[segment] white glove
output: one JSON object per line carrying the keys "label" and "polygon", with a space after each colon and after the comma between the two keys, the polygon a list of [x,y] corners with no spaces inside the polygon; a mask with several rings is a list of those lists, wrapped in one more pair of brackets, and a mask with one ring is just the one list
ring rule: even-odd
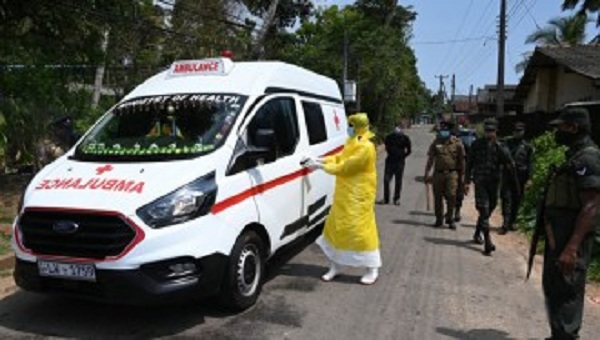
{"label": "white glove", "polygon": [[323,169],[324,167],[324,165],[323,164],[318,162],[314,159],[310,157],[306,157],[301,160],[301,165],[312,170],[317,169]]}

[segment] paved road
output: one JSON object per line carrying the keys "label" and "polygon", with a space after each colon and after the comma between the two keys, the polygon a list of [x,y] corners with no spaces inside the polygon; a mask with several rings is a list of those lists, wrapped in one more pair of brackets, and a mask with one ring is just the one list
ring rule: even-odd
{"label": "paved road", "polygon": [[[432,138],[425,128],[416,127],[410,131],[415,153],[407,164],[402,207],[389,206],[377,207],[383,262],[382,274],[376,285],[368,287],[357,284],[361,272],[351,271],[332,283],[323,283],[318,278],[326,269],[326,261],[315,245],[299,245],[280,257],[272,267],[270,278],[256,307],[240,315],[225,314],[209,304],[144,308],[109,306],[35,295],[19,291],[0,300],[0,336],[103,337],[173,337],[216,339],[538,339],[548,336],[538,276],[525,284],[523,278],[525,267],[523,256],[508,246],[500,247],[492,258],[482,256],[478,247],[469,243],[473,230],[473,221],[467,221],[456,231],[432,228],[433,216],[425,211],[425,193],[422,185],[413,180],[423,172],[426,147]],[[588,303],[582,339],[597,339],[600,332],[600,308]]]}

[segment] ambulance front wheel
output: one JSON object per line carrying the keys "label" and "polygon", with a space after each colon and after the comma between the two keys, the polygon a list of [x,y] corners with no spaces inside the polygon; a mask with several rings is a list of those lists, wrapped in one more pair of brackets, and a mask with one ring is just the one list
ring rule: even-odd
{"label": "ambulance front wheel", "polygon": [[242,234],[237,240],[233,248],[230,258],[229,264],[225,276],[221,294],[219,298],[221,304],[228,309],[235,311],[242,311],[254,305],[261,291],[265,269],[265,253],[264,242],[260,236],[251,230]]}

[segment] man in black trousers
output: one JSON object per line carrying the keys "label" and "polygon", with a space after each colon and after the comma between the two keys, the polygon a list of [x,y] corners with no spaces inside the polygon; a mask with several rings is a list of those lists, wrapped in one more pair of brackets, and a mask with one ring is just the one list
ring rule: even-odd
{"label": "man in black trousers", "polygon": [[390,204],[390,183],[393,178],[395,179],[394,194],[393,201],[395,205],[400,205],[400,201],[405,161],[406,157],[411,154],[411,142],[408,136],[402,131],[402,124],[398,122],[393,132],[387,135],[384,142],[387,154],[385,166],[384,183],[384,198],[378,204]]}

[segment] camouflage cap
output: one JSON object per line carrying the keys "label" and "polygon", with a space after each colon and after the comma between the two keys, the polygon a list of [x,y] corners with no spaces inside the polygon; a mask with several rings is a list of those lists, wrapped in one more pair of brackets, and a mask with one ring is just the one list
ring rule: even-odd
{"label": "camouflage cap", "polygon": [[588,129],[591,125],[588,110],[584,108],[567,108],[562,111],[558,118],[551,121],[549,124],[554,126],[564,124],[562,123],[577,124]]}

